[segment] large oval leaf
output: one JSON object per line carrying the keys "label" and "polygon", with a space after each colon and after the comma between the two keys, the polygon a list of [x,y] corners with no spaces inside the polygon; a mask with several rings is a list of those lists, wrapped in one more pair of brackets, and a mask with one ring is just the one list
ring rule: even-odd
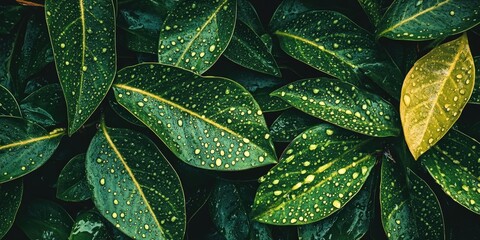
{"label": "large oval leaf", "polygon": [[53,126],[66,121],[66,109],[65,102],[61,87],[59,84],[49,84],[35,91],[20,102],[20,108],[24,114],[24,118],[28,120],[36,123],[42,126],[47,127]]}
{"label": "large oval leaf", "polygon": [[91,194],[87,181],[85,173],[85,154],[81,154],[74,157],[67,163],[58,176],[56,197],[62,200],[76,202],[86,200],[90,198]]}
{"label": "large oval leaf", "polygon": [[66,210],[56,203],[42,199],[35,199],[23,206],[19,214],[16,223],[29,239],[44,240],[59,240],[68,239],[71,228],[73,224],[73,220]]}
{"label": "large oval leaf", "polygon": [[278,225],[302,225],[318,221],[341,209],[345,204],[353,198],[363,185],[376,161],[374,154],[377,149],[381,148],[372,142],[373,138],[355,134],[329,124],[322,124],[305,131],[292,141],[282,156],[279,164],[272,168],[265,176],[260,179],[261,184],[255,197],[253,215],[256,220],[261,222]]}
{"label": "large oval leaf", "polygon": [[[364,74],[365,74],[392,96],[398,99],[400,94],[402,74],[398,68],[393,62],[384,49],[379,48],[374,36],[358,26],[345,16],[337,12],[329,11],[310,11],[301,15],[278,29],[275,33],[279,38],[281,47],[286,53],[299,60],[321,71],[338,78],[360,86],[365,84],[360,82]],[[337,34],[330,34],[333,32]]]}
{"label": "large oval leaf", "polygon": [[416,159],[441,139],[452,126],[460,116],[463,109],[470,97],[474,88],[475,74],[474,64],[468,43],[467,35],[464,35],[457,39],[439,46],[434,49],[416,62],[405,78],[402,89],[402,98],[400,102],[400,115],[402,122],[405,139],[412,155]]}
{"label": "large oval leaf", "polygon": [[20,178],[19,180],[13,181],[6,183],[0,185],[0,196],[2,196],[0,199],[0,209],[1,213],[0,222],[0,239],[2,239],[12,226],[14,222],[19,207],[22,200],[23,192],[23,182]]}
{"label": "large oval leaf", "polygon": [[103,123],[100,129],[92,140],[87,152],[86,165],[87,180],[91,186],[94,203],[101,214],[117,228],[132,238],[165,239],[183,239],[185,228],[185,200],[181,184],[177,174],[152,141],[143,135],[126,129],[107,128]]}
{"label": "large oval leaf", "polygon": [[396,0],[387,11],[378,27],[378,36],[382,36],[394,39],[403,40],[429,40],[456,34],[467,30],[480,23],[480,5],[477,1],[465,0]]}
{"label": "large oval leaf", "polygon": [[115,96],[118,102],[144,123],[148,127],[181,159],[191,165],[202,168],[220,170],[240,170],[276,163],[275,155],[262,112],[253,98],[244,88],[232,81],[224,78],[208,77],[203,78],[190,72],[180,69],[158,64],[141,64],[118,71],[117,82],[114,86]]}
{"label": "large oval leaf", "polygon": [[472,138],[456,130],[451,130],[444,138],[421,158],[422,163],[435,180],[442,188],[446,194],[454,200],[475,213],[480,214],[480,166],[478,162],[480,158],[480,143]]}
{"label": "large oval leaf", "polygon": [[158,62],[179,67],[199,73],[203,73],[214,64],[226,48],[232,36],[234,30],[236,15],[236,0],[199,0],[195,1],[183,1],[167,16],[160,33],[160,39],[158,47]]}
{"label": "large oval leaf", "polygon": [[112,0],[82,0],[78,1],[62,0],[45,0],[45,9],[47,24],[53,49],[57,72],[61,83],[67,104],[68,120],[68,132],[70,136],[81,127],[93,113],[107,93],[113,81],[116,70],[115,25],[114,5]]}
{"label": "large oval leaf", "polygon": [[431,188],[419,177],[408,168],[405,169],[400,163],[395,163],[390,159],[385,157],[382,161],[380,191],[380,196],[382,223],[385,231],[389,239],[424,239],[441,240],[445,239],[444,221],[441,208],[437,198]]}
{"label": "large oval leaf", "polygon": [[22,116],[17,102],[15,98],[12,94],[8,89],[1,85],[0,86],[0,116],[16,116],[20,117]]}
{"label": "large oval leaf", "polygon": [[80,214],[76,217],[75,222],[70,233],[68,240],[107,240],[111,239],[108,234],[107,227],[103,221],[104,219],[96,212],[92,211],[88,211]]}
{"label": "large oval leaf", "polygon": [[374,211],[375,207],[374,202],[376,182],[377,179],[372,174],[359,192],[345,207],[322,220],[314,223],[298,227],[299,240],[329,239],[340,240],[357,240],[362,238],[369,229],[370,223],[374,216]]}
{"label": "large oval leaf", "polygon": [[13,117],[0,117],[0,148],[0,183],[9,181],[15,179],[33,171],[43,165],[50,157],[56,149],[62,137],[65,133],[63,129],[58,129],[49,133],[41,127],[35,124],[19,118]]}
{"label": "large oval leaf", "polygon": [[276,76],[282,76],[273,55],[268,51],[267,46],[263,43],[261,38],[251,29],[247,25],[240,21],[238,21],[235,27],[235,30],[230,43],[224,53],[225,57],[242,66],[257,71]]}
{"label": "large oval leaf", "polygon": [[378,96],[358,88],[351,84],[334,79],[326,78],[317,78],[298,81],[283,87],[270,94],[279,97],[286,101],[293,106],[311,115],[319,118],[344,128],[367,135],[383,137],[390,136],[397,136],[400,132],[400,124],[397,112],[392,105]]}

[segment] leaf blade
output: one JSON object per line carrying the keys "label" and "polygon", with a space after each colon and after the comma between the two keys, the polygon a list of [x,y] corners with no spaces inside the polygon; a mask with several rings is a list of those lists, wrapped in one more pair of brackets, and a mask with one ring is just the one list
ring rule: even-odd
{"label": "leaf blade", "polygon": [[86,200],[91,198],[91,193],[87,181],[85,173],[85,154],[81,154],[72,158],[64,167],[58,176],[57,185],[56,197],[61,200],[75,202]]}
{"label": "leaf blade", "polygon": [[3,238],[11,228],[14,222],[23,197],[23,180],[19,179],[20,180],[13,181],[6,183],[0,185],[0,194],[3,196],[0,200],[0,210],[2,214],[0,218],[0,238]]}
{"label": "leaf blade", "polygon": [[21,117],[22,115],[20,111],[20,109],[16,100],[12,93],[6,88],[2,85],[0,85],[0,116],[14,116]]}

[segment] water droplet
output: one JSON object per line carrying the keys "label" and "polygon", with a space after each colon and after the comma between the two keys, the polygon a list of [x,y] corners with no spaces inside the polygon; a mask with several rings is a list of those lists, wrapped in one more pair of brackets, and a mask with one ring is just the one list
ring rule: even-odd
{"label": "water droplet", "polygon": [[283,192],[279,190],[275,190],[277,191],[274,191],[274,195],[277,196],[281,195],[282,193]]}
{"label": "water droplet", "polygon": [[87,66],[83,66],[82,69],[83,71],[87,71]]}
{"label": "water droplet", "polygon": [[455,14],[455,13],[452,9],[452,12],[451,10],[449,14],[452,16],[456,15]]}
{"label": "water droplet", "polygon": [[61,43],[60,46],[61,48],[65,48],[66,45],[63,43]]}
{"label": "water droplet", "polygon": [[326,132],[326,134],[330,136],[333,135],[334,131],[330,129],[327,129]]}
{"label": "water droplet", "polygon": [[180,118],[177,122],[177,123],[181,128],[183,126],[183,122]]}
{"label": "water droplet", "polygon": [[333,203],[332,203],[335,208],[340,209],[341,207],[341,202],[338,200],[334,200]]}
{"label": "water droplet", "polygon": [[316,148],[319,146],[315,144],[311,144],[309,147],[309,150],[313,150],[312,151],[316,149]]}
{"label": "water droplet", "polygon": [[299,182],[293,186],[292,189],[292,190],[296,190],[300,188],[303,184],[304,183]]}
{"label": "water droplet", "polygon": [[410,97],[408,96],[410,95],[404,95],[403,99],[406,106],[410,106],[409,105],[411,101]]}
{"label": "water droplet", "polygon": [[215,160],[217,161],[215,162],[216,166],[221,166],[222,164],[222,160],[219,158]]}
{"label": "water droplet", "polygon": [[216,46],[215,45],[211,45],[209,48],[210,53],[211,52],[215,51]]}
{"label": "water droplet", "polygon": [[118,217],[118,214],[115,212],[112,213],[112,218],[114,218],[114,219]]}
{"label": "water droplet", "polygon": [[341,168],[338,170],[338,174],[342,174],[341,175],[346,173],[346,169],[345,168]]}
{"label": "water droplet", "polygon": [[309,175],[305,178],[304,182],[306,183],[310,183],[315,179],[315,175]]}
{"label": "water droplet", "polygon": [[462,185],[462,189],[466,191],[469,191],[469,186],[465,185]]}
{"label": "water droplet", "polygon": [[105,185],[105,180],[106,179],[102,178],[100,180],[100,185],[103,185],[101,186]]}
{"label": "water droplet", "polygon": [[136,103],[139,105],[137,106],[143,107],[145,105],[143,104],[145,103],[141,102]]}

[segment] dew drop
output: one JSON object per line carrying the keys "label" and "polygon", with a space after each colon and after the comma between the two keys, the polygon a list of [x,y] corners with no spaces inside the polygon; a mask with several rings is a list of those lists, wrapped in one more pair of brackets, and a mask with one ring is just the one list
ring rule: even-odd
{"label": "dew drop", "polygon": [[340,209],[341,207],[341,202],[338,200],[334,200],[333,203],[332,203],[335,208]]}
{"label": "dew drop", "polygon": [[137,106],[143,107],[145,105],[143,104],[145,103],[141,102],[136,103],[139,105]]}
{"label": "dew drop", "polygon": [[330,136],[333,135],[334,131],[330,129],[327,129],[326,132],[326,134]]}
{"label": "dew drop", "polygon": [[411,101],[410,97],[408,96],[410,95],[404,95],[403,99],[406,106],[410,106],[409,105]]}
{"label": "dew drop", "polygon": [[277,196],[281,195],[282,193],[283,192],[279,190],[275,190],[277,191],[274,191],[274,195]]}
{"label": "dew drop", "polygon": [[211,45],[209,48],[210,53],[211,52],[215,51],[216,46],[215,45]]}
{"label": "dew drop", "polygon": [[63,43],[61,43],[60,46],[61,48],[65,48],[66,45]]}
{"label": "dew drop", "polygon": [[455,12],[454,11],[450,11],[449,15],[450,13],[450,16],[454,16],[455,14]]}
{"label": "dew drop", "polygon": [[105,185],[105,180],[106,179],[102,178],[100,180],[100,185],[103,185],[101,186]]}

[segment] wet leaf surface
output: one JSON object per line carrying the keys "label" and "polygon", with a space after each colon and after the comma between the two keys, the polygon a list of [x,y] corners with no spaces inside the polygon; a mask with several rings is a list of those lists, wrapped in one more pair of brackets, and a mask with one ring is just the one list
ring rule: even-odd
{"label": "wet leaf surface", "polygon": [[64,201],[69,201],[76,202],[85,200],[90,199],[91,193],[87,181],[85,173],[85,154],[81,154],[72,158],[65,166],[60,173],[57,183],[57,188],[56,197]]}
{"label": "wet leaf surface", "polygon": [[12,94],[8,89],[1,85],[0,86],[0,116],[14,116],[21,117],[22,115],[20,111],[20,109],[17,102],[15,98]]}
{"label": "wet leaf surface", "polygon": [[49,84],[37,90],[28,96],[20,102],[20,109],[21,109],[25,119],[31,121],[40,125],[44,127],[49,127],[54,126],[58,124],[66,122],[66,108],[65,101],[62,90],[61,86],[58,84]]}
{"label": "wet leaf surface", "polygon": [[0,184],[0,210],[2,214],[0,216],[0,238],[3,238],[10,229],[15,221],[16,215],[21,203],[23,195],[23,180],[16,180],[11,182]]}
{"label": "wet leaf surface", "polygon": [[295,109],[291,109],[284,112],[273,122],[270,128],[270,133],[274,142],[290,142],[298,135],[307,129],[319,124],[323,122],[319,119],[311,116]]}
{"label": "wet leaf surface", "polygon": [[80,214],[77,216],[74,223],[68,239],[71,240],[107,240],[111,239],[109,236],[107,228],[101,215],[93,211],[89,211]]}

